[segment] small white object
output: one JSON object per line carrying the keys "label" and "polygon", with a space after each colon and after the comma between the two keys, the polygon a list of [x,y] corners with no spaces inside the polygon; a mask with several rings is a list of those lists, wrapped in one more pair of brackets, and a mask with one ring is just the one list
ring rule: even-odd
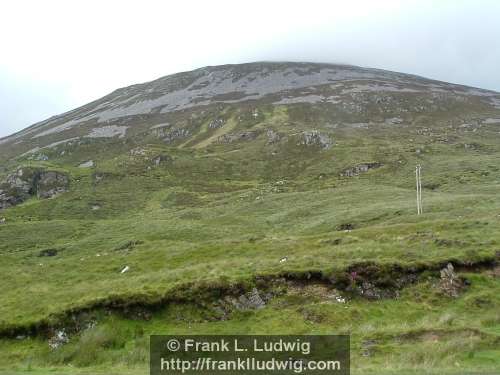
{"label": "small white object", "polygon": [[127,266],[126,267],[122,269],[120,273],[122,274],[128,272],[130,268],[131,267]]}
{"label": "small white object", "polygon": [[346,302],[345,298],[344,298],[340,296],[336,296],[335,298],[337,302],[341,303],[345,303]]}
{"label": "small white object", "polygon": [[287,261],[288,259],[288,257],[283,257],[285,258],[280,259],[280,263],[283,263]]}

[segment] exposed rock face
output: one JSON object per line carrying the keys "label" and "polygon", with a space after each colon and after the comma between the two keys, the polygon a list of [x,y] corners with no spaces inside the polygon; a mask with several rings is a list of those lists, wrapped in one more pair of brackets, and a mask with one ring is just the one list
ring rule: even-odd
{"label": "exposed rock face", "polygon": [[50,158],[47,155],[43,154],[36,154],[32,159],[36,161],[46,161]]}
{"label": "exposed rock face", "polygon": [[267,143],[270,144],[274,144],[278,143],[281,139],[281,135],[277,132],[272,129],[268,129],[267,132],[267,139],[268,139]]}
{"label": "exposed rock face", "polygon": [[78,167],[81,168],[91,168],[95,166],[95,164],[93,160],[89,160],[89,161],[84,162],[79,165]]}
{"label": "exposed rock face", "polygon": [[133,156],[145,156],[147,154],[147,150],[143,148],[139,147],[137,148],[133,148],[135,149],[130,150],[130,155]]}
{"label": "exposed rock face", "polygon": [[352,177],[360,175],[360,174],[365,173],[372,169],[381,168],[382,164],[377,162],[374,162],[370,163],[363,163],[347,169],[342,172],[340,176],[347,177]]}
{"label": "exposed rock face", "polygon": [[219,137],[218,136],[217,142],[220,143],[226,143],[224,144],[242,141],[247,141],[256,139],[258,135],[258,133],[254,131],[244,131],[246,132],[235,133],[231,133],[225,134]]}
{"label": "exposed rock face", "polygon": [[5,190],[1,189],[0,190],[0,210],[8,208],[22,202],[24,200],[23,199],[15,194]]}
{"label": "exposed rock face", "polygon": [[159,138],[163,138],[166,137],[170,130],[171,126],[170,124],[166,123],[165,124],[161,124],[154,126],[151,130],[151,134]]}
{"label": "exposed rock face", "polygon": [[255,287],[252,291],[246,294],[241,296],[238,298],[238,302],[240,306],[240,309],[248,310],[249,309],[260,309],[264,307],[266,303],[264,301],[261,296],[259,292]]}
{"label": "exposed rock face", "polygon": [[90,138],[111,138],[117,136],[120,138],[124,138],[126,134],[126,132],[128,128],[127,126],[120,126],[113,125],[109,126],[105,126],[98,128],[92,129],[91,133],[87,136]]}
{"label": "exposed rock face", "polygon": [[188,129],[180,128],[178,129],[174,129],[171,131],[165,134],[164,142],[169,143],[176,141],[176,140],[188,137],[190,135],[190,131]]}
{"label": "exposed rock face", "polygon": [[378,300],[384,298],[393,297],[393,294],[383,290],[382,288],[377,287],[372,283],[368,281],[362,281],[358,287],[358,289],[359,293],[366,298],[372,300]]}
{"label": "exposed rock face", "polygon": [[[0,144],[19,145],[16,151],[8,151],[14,156],[24,153],[32,140],[36,140],[38,150],[73,139],[76,131],[79,138],[132,138],[136,136],[135,129],[146,130],[169,142],[180,137],[192,136],[196,131],[195,127],[190,127],[188,136],[180,130],[174,131],[171,124],[182,128],[189,120],[192,111],[201,111],[225,104],[230,107],[238,103],[255,107],[263,105],[286,106],[307,105],[319,106],[341,114],[363,114],[360,118],[353,116],[353,124],[360,123],[375,112],[386,126],[410,124],[412,113],[430,113],[445,111],[456,106],[475,106],[479,103],[490,109],[488,116],[474,124],[465,124],[463,131],[475,131],[482,124],[495,124],[500,122],[495,112],[500,106],[500,93],[430,80],[422,77],[374,69],[343,65],[284,62],[260,62],[256,63],[207,67],[188,72],[174,74],[149,82],[121,88],[102,98],[81,107],[38,123],[14,135],[0,140]],[[208,125],[210,130],[221,127],[227,119],[221,119],[222,115],[214,115]],[[263,112],[249,108],[249,116],[254,123],[265,117]]]}
{"label": "exposed rock face", "polygon": [[332,146],[332,141],[329,136],[323,134],[316,130],[312,130],[314,131],[303,132],[301,136],[300,145],[311,146],[318,146],[323,149],[328,149]]}
{"label": "exposed rock face", "polygon": [[64,329],[60,329],[62,330],[57,330],[50,338],[48,343],[50,348],[53,350],[55,350],[59,348],[69,342],[69,337]]}
{"label": "exposed rock face", "polygon": [[53,197],[68,190],[69,186],[69,178],[65,174],[54,171],[46,171],[30,168],[20,168],[13,174],[7,176],[6,180],[0,183],[0,209],[4,209],[22,203],[31,196],[36,196],[41,199],[45,199]]}
{"label": "exposed rock face", "polygon": [[160,154],[162,155],[155,156],[152,160],[152,161],[155,166],[160,166],[162,163],[171,162],[173,158],[168,155]]}
{"label": "exposed rock face", "polygon": [[25,193],[29,193],[32,186],[32,181],[35,177],[32,170],[24,169],[20,168],[22,169],[18,169],[16,173],[11,175],[7,176],[6,182],[12,189],[16,189],[20,190]]}
{"label": "exposed rock face", "polygon": [[215,129],[220,128],[225,124],[225,120],[221,118],[216,118],[209,123],[208,128],[211,129]]}
{"label": "exposed rock face", "polygon": [[460,292],[465,286],[463,281],[455,272],[453,265],[449,263],[446,268],[442,269],[440,273],[441,279],[439,285],[440,290],[445,294],[450,297],[458,297]]}
{"label": "exposed rock face", "polygon": [[216,304],[215,309],[218,312],[222,315],[223,319],[229,315],[232,311],[237,310],[243,311],[260,309],[266,307],[266,302],[272,297],[264,293],[256,288],[254,288],[248,292],[237,297],[233,296],[226,296],[222,299]]}
{"label": "exposed rock face", "polygon": [[34,192],[35,173],[31,170],[25,169],[18,169],[16,173],[7,176],[6,180],[0,183],[0,209],[5,209],[20,203],[29,198]]}
{"label": "exposed rock face", "polygon": [[38,198],[44,199],[51,198],[59,194],[63,193],[67,191],[69,186],[69,178],[65,175],[61,173],[52,171],[48,171],[46,172],[42,172],[39,174],[39,178],[36,185],[36,190]]}

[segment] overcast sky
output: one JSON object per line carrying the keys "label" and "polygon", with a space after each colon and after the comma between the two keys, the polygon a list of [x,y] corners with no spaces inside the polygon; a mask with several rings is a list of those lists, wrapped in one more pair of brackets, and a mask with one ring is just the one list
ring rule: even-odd
{"label": "overcast sky", "polygon": [[117,0],[27,1],[3,1],[0,13],[0,138],[48,117],[71,109],[103,96],[117,88],[157,78],[164,75],[210,65],[267,60],[311,61],[354,64],[416,74],[436,79],[500,91],[500,0],[399,0],[395,1],[329,0],[251,0],[201,0],[135,1]]}

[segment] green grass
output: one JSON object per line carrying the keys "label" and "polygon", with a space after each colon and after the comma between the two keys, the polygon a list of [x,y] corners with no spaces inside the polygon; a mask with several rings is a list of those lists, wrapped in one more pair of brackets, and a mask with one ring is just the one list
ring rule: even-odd
{"label": "green grass", "polygon": [[[290,294],[274,299],[266,309],[253,312],[235,313],[229,321],[210,321],[211,313],[196,305],[171,305],[156,312],[150,321],[136,321],[117,316],[102,315],[96,326],[73,338],[71,342],[58,351],[50,351],[45,341],[35,338],[23,343],[1,340],[0,345],[4,364],[27,355],[32,357],[30,364],[33,368],[44,367],[64,368],[69,362],[78,368],[92,365],[95,371],[123,367],[134,373],[145,373],[144,363],[147,356],[147,335],[156,333],[173,334],[263,334],[277,332],[283,334],[350,334],[352,338],[352,360],[360,373],[386,373],[412,371],[423,373],[465,373],[472,370],[478,373],[495,373],[499,366],[498,347],[498,327],[500,316],[495,308],[499,303],[500,280],[481,274],[464,274],[472,283],[470,289],[460,298],[451,300],[439,293],[433,284],[434,280],[424,281],[404,290],[399,299],[368,302],[358,298],[342,305],[306,290],[298,294]],[[488,308],[477,303],[488,300]],[[362,356],[368,348],[370,356]],[[372,342],[367,347],[365,342]]]}
{"label": "green grass", "polygon": [[[71,177],[71,191],[51,200],[31,200],[2,212],[8,222],[0,227],[0,331],[59,322],[67,312],[90,308],[97,317],[97,325],[72,336],[69,344],[52,352],[42,334],[24,340],[0,339],[0,370],[25,373],[146,373],[147,337],[151,334],[225,334],[250,333],[329,334],[348,333],[352,336],[354,374],[433,374],[498,373],[500,369],[500,281],[484,271],[465,275],[472,284],[457,300],[441,295],[436,286],[436,272],[401,291],[400,298],[372,301],[355,297],[344,306],[314,294],[293,295],[289,293],[275,298],[263,310],[234,313],[229,320],[215,320],[202,288],[254,283],[256,276],[320,272],[326,276],[345,271],[350,266],[368,261],[378,264],[435,268],[450,261],[466,264],[495,258],[500,246],[500,180],[498,134],[485,128],[478,134],[464,134],[456,127],[451,145],[416,133],[419,126],[397,128],[381,125],[377,130],[340,127],[331,134],[336,144],[329,150],[296,145],[300,131],[326,119],[300,105],[293,107],[261,108],[261,121],[232,109],[222,112],[234,131],[274,127],[289,136],[278,144],[268,145],[264,131],[255,141],[221,145],[210,141],[206,118],[200,118],[199,134],[181,148],[153,141],[142,145],[139,137],[125,142],[109,140],[88,142],[62,156],[58,148],[43,165],[25,159],[22,163],[67,172]],[[110,315],[100,305],[116,301],[155,304],[173,297],[185,297],[182,303],[165,304],[155,310],[151,320],[134,320],[114,310]],[[416,216],[413,168],[417,162],[423,165],[424,215]],[[343,169],[371,160],[381,162],[383,167],[353,178],[339,177]],[[170,155],[173,160],[156,167],[151,160],[158,154]],[[434,126],[436,135],[450,132],[437,115]],[[76,168],[82,161],[96,160],[95,169]],[[40,251],[57,249],[55,257],[39,257]],[[131,155],[130,148],[144,147],[146,155]],[[460,145],[475,142],[482,145],[474,151]],[[347,224],[355,228],[350,231],[338,230]],[[374,342],[368,349],[362,345],[367,341]],[[127,265],[131,271],[119,273]]]}

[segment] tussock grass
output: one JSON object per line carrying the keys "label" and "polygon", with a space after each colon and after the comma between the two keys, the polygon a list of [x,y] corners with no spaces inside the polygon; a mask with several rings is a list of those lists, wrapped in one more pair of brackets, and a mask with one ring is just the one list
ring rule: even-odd
{"label": "tussock grass", "polygon": [[[225,108],[222,114],[231,126],[231,132],[259,129],[257,140],[220,145],[212,142],[215,132],[204,131],[214,112],[189,123],[194,133],[192,144],[182,139],[183,148],[161,143],[138,129],[136,138],[124,140],[91,140],[60,155],[61,149],[54,150],[47,162],[22,161],[26,165],[64,171],[71,176],[71,191],[51,200],[31,200],[1,213],[8,221],[0,227],[0,329],[46,325],[72,311],[118,303],[122,305],[149,304],[182,297],[183,303],[163,306],[147,321],[137,321],[118,314],[101,317],[95,327],[73,336],[70,343],[53,353],[42,336],[22,340],[0,339],[0,369],[45,373],[49,371],[108,373],[112,367],[124,373],[144,373],[147,356],[147,336],[153,333],[291,333],[350,333],[353,339],[353,362],[357,373],[392,374],[499,372],[499,280],[484,272],[464,274],[472,283],[459,299],[446,298],[435,288],[436,271],[450,261],[459,266],[493,260],[500,246],[500,201],[498,197],[500,150],[497,131],[485,128],[474,134],[463,132],[456,126],[449,130],[449,113],[428,117],[422,115],[415,124],[362,129],[341,125],[355,120],[338,114],[301,105],[260,108],[261,119],[253,119],[252,108]],[[251,286],[256,276],[289,275],[305,279],[313,273],[326,277],[370,261],[385,270],[396,264],[403,269],[430,269],[418,283],[402,290],[399,298],[371,302],[356,298],[343,305],[312,296],[280,296],[262,310],[236,313],[228,321],[217,321],[208,307],[195,301],[218,298],[208,291]],[[328,150],[296,144],[301,131],[313,128],[329,133],[336,143]],[[424,216],[415,216],[414,164],[423,164]],[[383,166],[352,178],[340,177],[342,171],[361,162],[379,162]],[[269,127],[284,135],[277,144],[268,144],[265,132]],[[416,131],[431,122],[436,136],[425,137]],[[376,280],[391,286],[394,275],[383,271]],[[169,155],[170,161],[156,166],[151,159],[156,155]],[[44,249],[65,249],[50,257],[38,257]],[[85,160],[95,160],[96,168],[84,169],[76,167]],[[439,136],[453,132],[453,138],[448,144],[437,140]],[[475,113],[456,108],[457,116],[471,117]],[[145,148],[145,157],[129,153],[134,148]],[[368,340],[374,341],[368,357],[363,355]],[[4,172],[16,168],[13,161],[2,166]],[[459,145],[479,143],[473,151]],[[336,128],[326,127],[333,122],[341,124]]]}

